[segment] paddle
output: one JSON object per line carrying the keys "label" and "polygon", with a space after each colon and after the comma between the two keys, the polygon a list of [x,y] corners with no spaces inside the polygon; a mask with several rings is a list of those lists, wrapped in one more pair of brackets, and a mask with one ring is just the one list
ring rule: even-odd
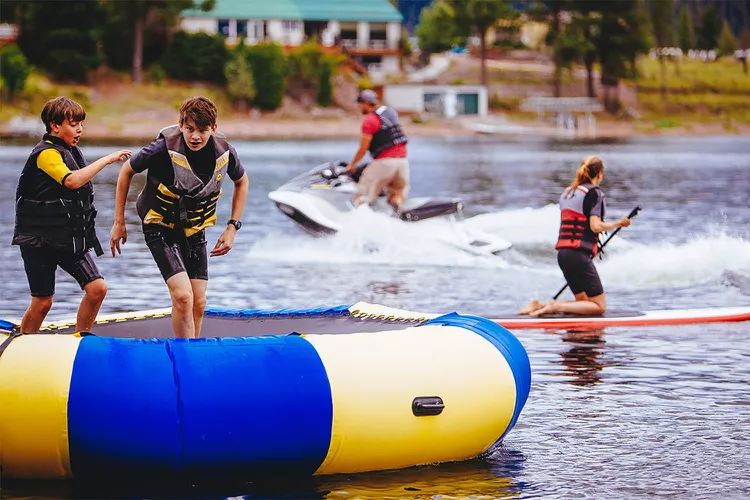
{"label": "paddle", "polygon": [[[607,244],[623,227],[617,227],[599,247],[600,252]],[[628,214],[628,219],[631,219],[638,215],[639,211],[642,209],[642,205],[638,205]],[[566,289],[570,285],[566,282],[564,286],[554,295],[552,300],[557,300],[558,298]],[[595,257],[593,255],[589,258],[593,259]]]}

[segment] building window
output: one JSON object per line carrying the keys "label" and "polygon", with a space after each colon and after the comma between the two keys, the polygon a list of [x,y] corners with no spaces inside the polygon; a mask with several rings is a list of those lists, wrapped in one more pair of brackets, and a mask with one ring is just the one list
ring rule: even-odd
{"label": "building window", "polygon": [[288,33],[302,31],[302,22],[294,20],[285,20],[282,25],[284,31]]}
{"label": "building window", "polygon": [[237,20],[236,23],[237,36],[240,40],[241,39],[246,37],[248,33],[248,26],[249,22],[245,20]]}
{"label": "building window", "polygon": [[218,33],[224,37],[228,37],[229,35],[229,20],[227,19],[219,19],[218,22]]}

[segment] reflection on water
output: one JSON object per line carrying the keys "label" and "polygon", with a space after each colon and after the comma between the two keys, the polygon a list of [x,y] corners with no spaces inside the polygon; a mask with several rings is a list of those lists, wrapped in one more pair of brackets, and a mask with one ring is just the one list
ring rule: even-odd
{"label": "reflection on water", "polygon": [[3,494],[10,498],[35,497],[78,499],[159,498],[175,498],[206,499],[210,498],[325,499],[444,498],[519,498],[526,487],[517,477],[523,472],[525,457],[520,451],[500,447],[483,458],[461,462],[424,466],[392,471],[383,471],[350,475],[316,476],[311,478],[269,477],[253,481],[245,481],[228,478],[202,478],[191,481],[171,482],[155,479],[131,478],[127,482],[99,484],[68,481],[7,481],[3,483]]}
{"label": "reflection on water", "polygon": [[601,379],[601,371],[611,364],[603,359],[605,343],[604,336],[605,331],[602,327],[598,329],[578,330],[567,330],[562,337],[566,350],[561,353],[561,362],[564,367],[565,374],[571,377],[570,383],[580,386],[589,386],[597,384]]}

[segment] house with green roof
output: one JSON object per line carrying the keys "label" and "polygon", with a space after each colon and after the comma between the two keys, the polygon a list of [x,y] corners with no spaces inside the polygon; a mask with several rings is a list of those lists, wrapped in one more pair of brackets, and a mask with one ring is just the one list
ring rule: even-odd
{"label": "house with green roof", "polygon": [[298,46],[306,40],[316,37],[323,45],[340,48],[358,62],[373,72],[385,75],[400,72],[402,21],[402,14],[387,0],[216,0],[214,8],[207,12],[195,9],[182,11],[181,28],[189,32],[219,33],[226,37],[228,46],[234,45],[243,39],[247,45],[265,41],[275,42],[287,46]]}

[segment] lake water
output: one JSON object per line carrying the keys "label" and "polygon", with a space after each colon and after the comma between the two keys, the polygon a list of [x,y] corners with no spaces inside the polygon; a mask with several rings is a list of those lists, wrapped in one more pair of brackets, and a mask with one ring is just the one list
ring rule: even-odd
{"label": "lake water", "polygon": [[[644,207],[640,215],[608,245],[605,259],[597,262],[611,309],[652,309],[747,305],[750,301],[750,137],[644,138],[624,141],[579,143],[533,138],[483,137],[411,140],[410,146],[412,196],[458,196],[464,200],[469,224],[512,241],[514,248],[495,258],[472,256],[441,242],[454,230],[448,223],[432,232],[417,231],[406,223],[370,214],[356,215],[336,236],[317,240],[303,233],[272,204],[266,194],[295,175],[323,161],[351,158],[356,141],[235,142],[252,182],[242,226],[231,254],[210,260],[209,305],[239,308],[308,308],[366,301],[426,312],[456,311],[490,316],[517,310],[532,297],[547,299],[564,283],[556,264],[554,247],[559,215],[555,202],[583,157],[595,153],[605,161],[604,188],[611,218],[626,214],[638,203]],[[303,484],[279,484],[268,490],[255,485],[215,485],[208,489],[188,488],[172,496],[322,498],[631,498],[659,496],[693,498],[750,498],[750,322],[729,324],[607,329],[587,332],[523,330],[515,332],[531,356],[533,377],[531,394],[518,423],[496,454],[474,461],[368,474],[315,478]],[[170,306],[167,290],[144,244],[133,203],[144,178],[138,176],[127,206],[129,237],[122,256],[97,259],[110,289],[102,313]],[[20,318],[28,303],[28,289],[18,248],[11,246],[14,186],[31,146],[4,144],[0,150],[0,238],[2,256],[0,318]],[[33,496],[55,498],[111,496],[112,492],[83,490],[71,484],[4,482],[1,494],[11,499]],[[112,165],[96,178],[99,235],[104,244],[108,239],[118,166]],[[59,272],[56,299],[48,319],[73,318],[82,293],[68,276]],[[116,148],[84,145],[89,162]],[[230,195],[220,200],[219,221],[229,219]],[[154,498],[164,493],[146,489],[130,495]],[[209,245],[213,245],[223,226],[208,230]]]}

